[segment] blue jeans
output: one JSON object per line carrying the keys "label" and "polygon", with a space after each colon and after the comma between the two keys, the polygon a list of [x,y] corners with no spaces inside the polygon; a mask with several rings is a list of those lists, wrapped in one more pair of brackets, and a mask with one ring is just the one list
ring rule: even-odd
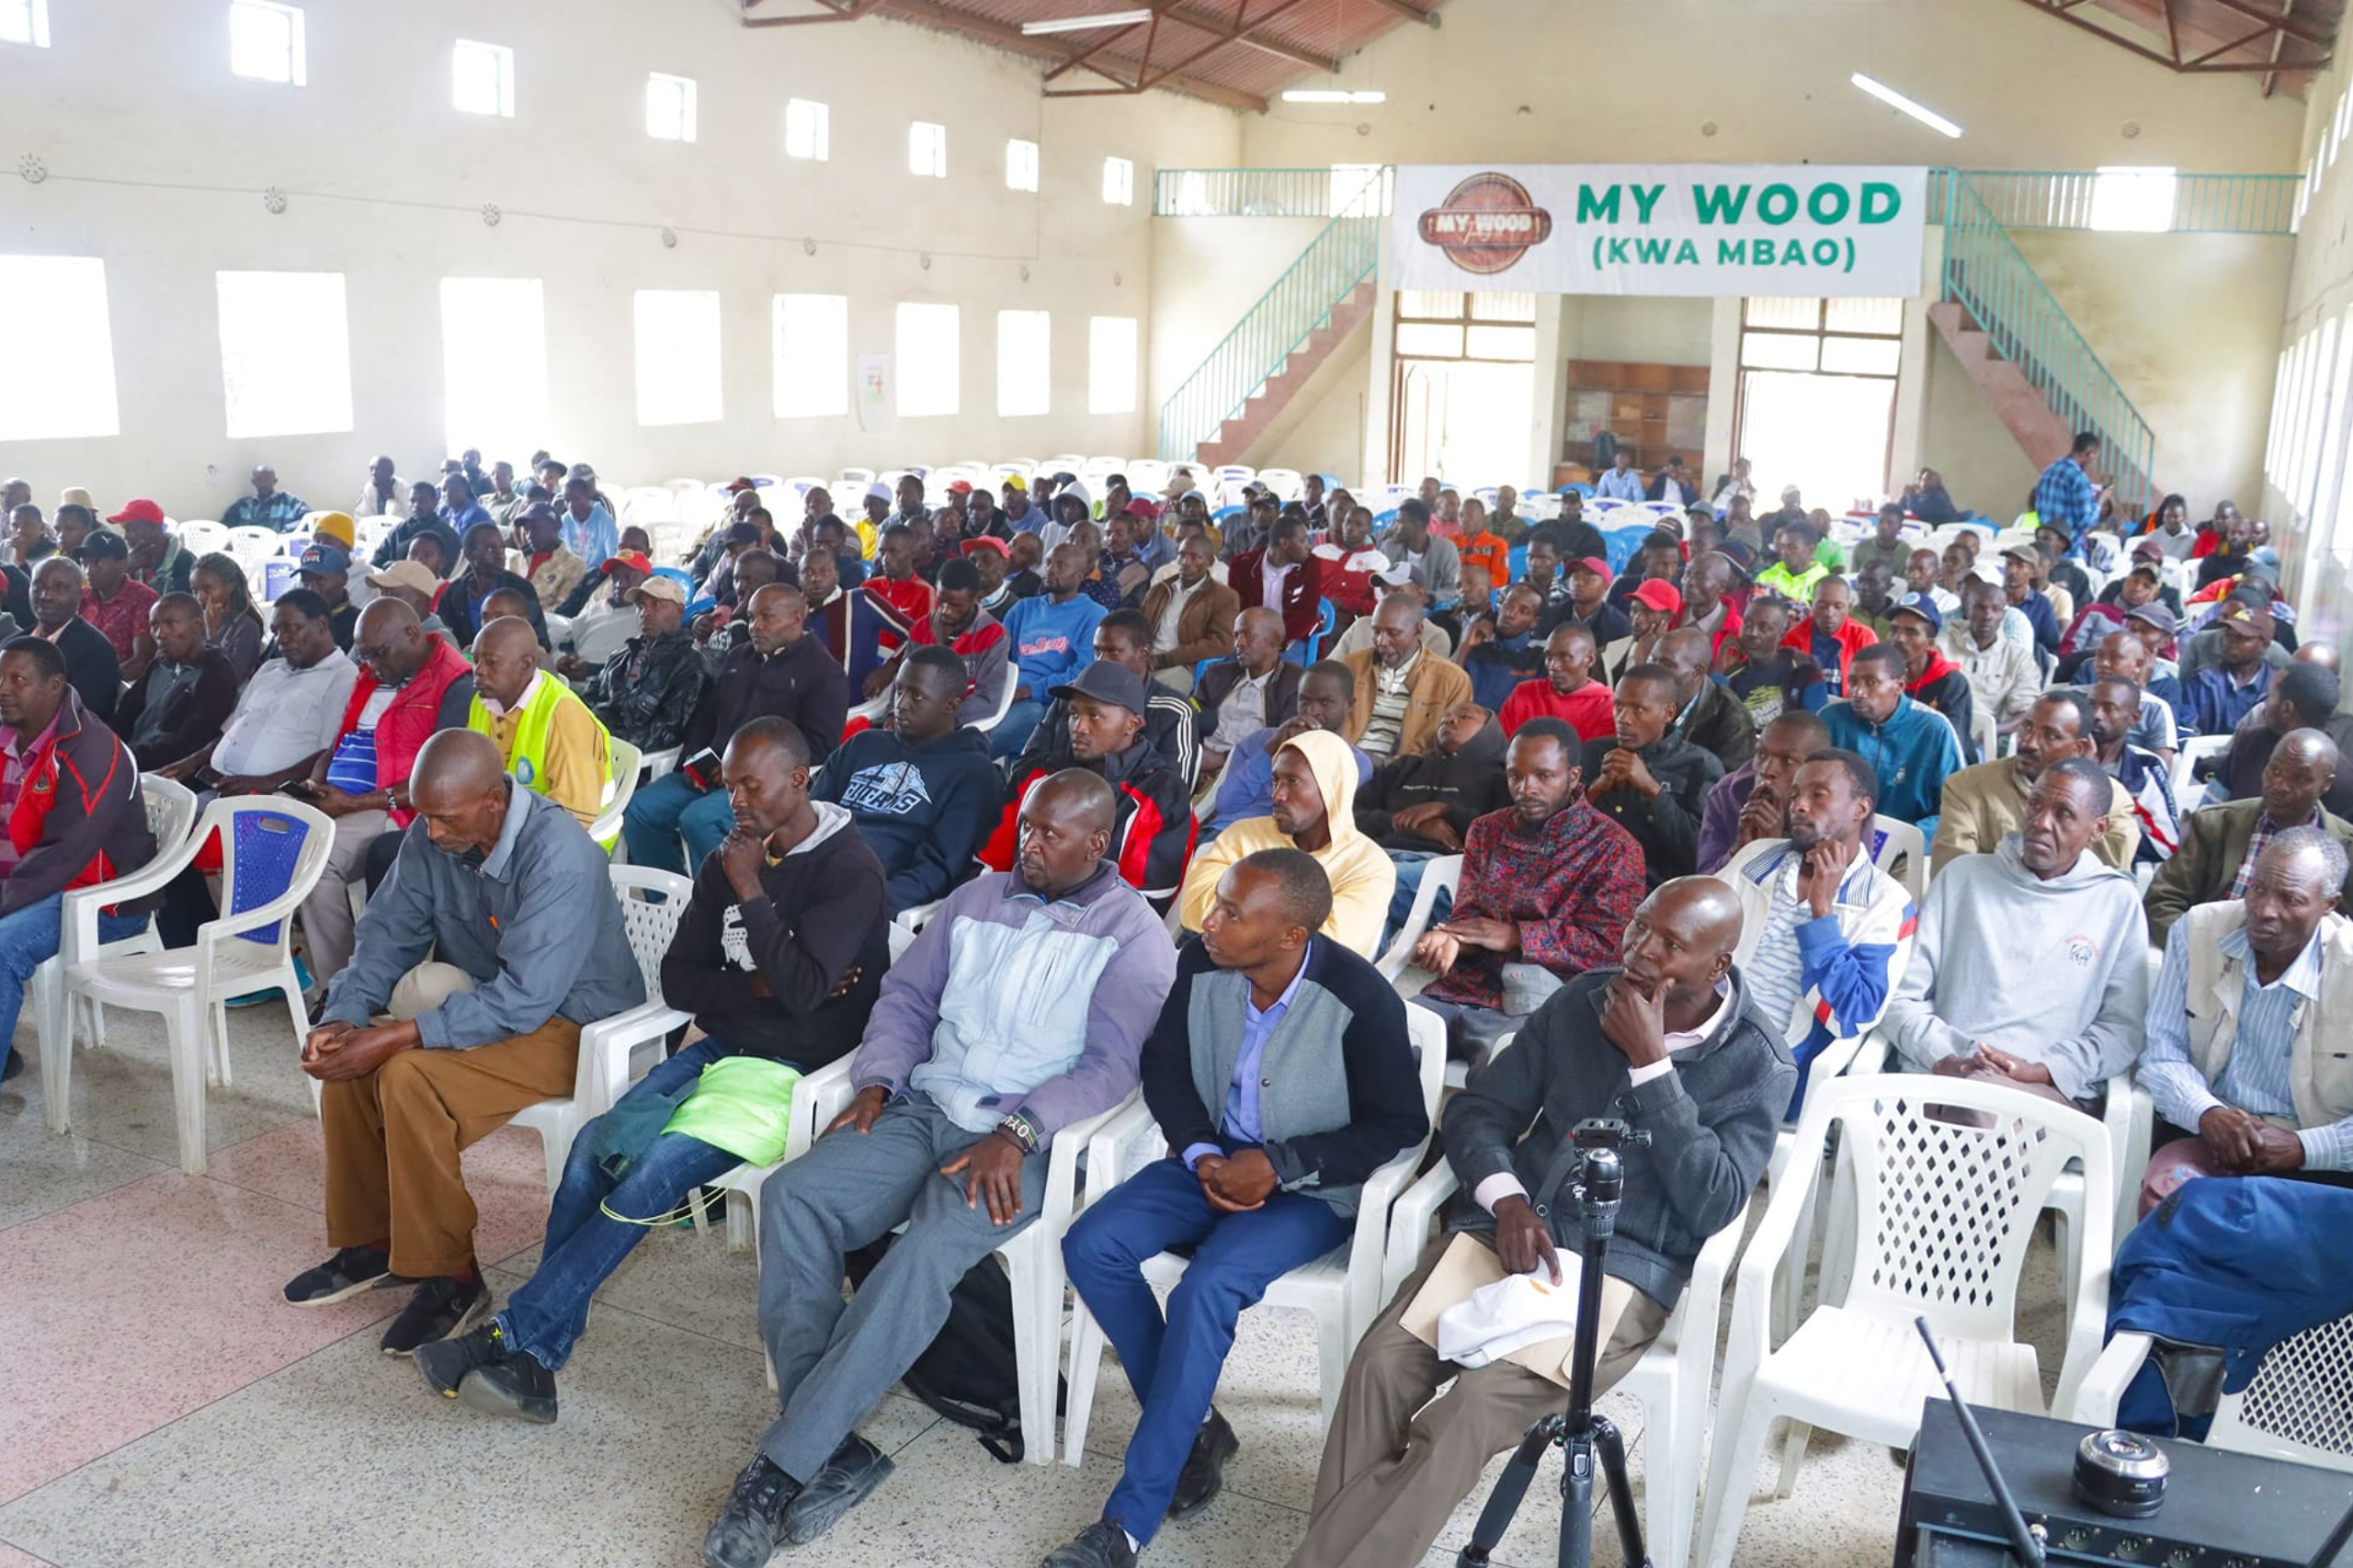
{"label": "blue jeans", "polygon": [[[26,987],[36,968],[58,953],[62,943],[62,894],[52,894],[0,918],[0,1054],[6,1054],[21,1012]],[[120,941],[146,928],[148,915],[110,915],[101,912],[97,923],[101,942]]]}
{"label": "blue jeans", "polygon": [[[1123,1474],[1106,1505],[1103,1517],[1147,1542],[1162,1523],[1196,1435],[1207,1416],[1241,1312],[1259,1301],[1273,1279],[1327,1253],[1348,1237],[1351,1220],[1318,1199],[1277,1190],[1258,1210],[1232,1215],[1211,1208],[1197,1177],[1174,1156],[1145,1168],[1086,1210],[1064,1236],[1063,1251],[1070,1279],[1115,1347],[1142,1409],[1126,1452]],[[1165,1321],[1139,1266],[1156,1253],[1190,1244],[1196,1248],[1180,1281],[1169,1296]]]}
{"label": "blue jeans", "polygon": [[[721,790],[699,791],[683,775],[674,772],[653,780],[637,790],[624,812],[623,832],[631,863],[689,876],[734,827],[734,816],[726,794]],[[682,858],[678,843],[683,834],[687,856]]]}
{"label": "blue jeans", "polygon": [[1032,699],[1020,699],[1011,705],[1003,720],[990,734],[990,754],[993,759],[1006,760],[1022,755],[1047,709],[1046,703]]}
{"label": "blue jeans", "polygon": [[[608,1217],[604,1209],[641,1221],[668,1214],[692,1188],[709,1183],[743,1163],[738,1156],[685,1134],[664,1132],[630,1164],[618,1182],[594,1160],[595,1122],[577,1134],[552,1202],[539,1267],[532,1278],[514,1292],[497,1319],[508,1343],[553,1369],[563,1367],[587,1322],[591,1298],[651,1227]],[[660,1064],[623,1097],[668,1096],[715,1061],[744,1053],[739,1048],[708,1037]]]}

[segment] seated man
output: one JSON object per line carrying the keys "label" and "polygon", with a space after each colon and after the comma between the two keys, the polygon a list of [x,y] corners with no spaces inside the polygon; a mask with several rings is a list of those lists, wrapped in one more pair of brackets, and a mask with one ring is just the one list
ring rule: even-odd
{"label": "seated man", "polygon": [[1753,726],[1760,730],[1786,711],[1818,710],[1827,699],[1827,686],[1810,654],[1802,653],[1785,644],[1791,619],[1791,608],[1782,600],[1761,596],[1752,600],[1738,634],[1718,648],[1716,679],[1745,707]]}
{"label": "seated man", "polygon": [[1145,593],[1141,609],[1152,635],[1151,661],[1154,679],[1180,693],[1191,692],[1196,666],[1203,662],[1225,657],[1233,653],[1233,623],[1241,607],[1233,590],[1214,576],[1215,552],[1205,535],[1190,535],[1176,549],[1175,571],[1160,578]]}
{"label": "seated man", "polygon": [[[2091,702],[2080,691],[2062,687],[2043,693],[2017,732],[2014,756],[1961,768],[1946,778],[1931,854],[1931,876],[1962,856],[1985,852],[2018,828],[2032,801],[2035,782],[2050,766],[2069,757],[2097,758],[2099,750]],[[2111,778],[2111,797],[2102,812],[2108,824],[2093,848],[2105,864],[2128,870],[2136,858],[2140,834],[2130,794]]]}
{"label": "seated man", "polygon": [[1237,744],[1252,734],[1286,724],[1295,712],[1303,674],[1300,666],[1282,659],[1281,619],[1275,610],[1260,607],[1241,611],[1234,624],[1234,653],[1231,659],[1215,662],[1202,671],[1193,694],[1200,760],[1199,773],[1203,780],[1216,777]]}
{"label": "seated man", "polygon": [[[301,798],[335,821],[335,839],[320,880],[301,907],[311,971],[322,982],[334,978],[351,959],[354,926],[348,886],[363,878],[369,846],[389,830],[404,830],[415,818],[405,790],[415,759],[428,737],[444,729],[466,729],[476,693],[476,675],[452,644],[426,633],[413,608],[395,598],[379,598],[363,612],[354,638],[354,662],[360,665],[333,741],[312,765]],[[332,622],[324,600],[300,589],[307,611]]]}
{"label": "seated man", "polygon": [[236,706],[241,681],[234,666],[222,651],[207,645],[203,608],[192,595],[173,592],[157,600],[150,615],[155,655],[143,676],[131,682],[118,701],[115,722],[141,768],[151,769],[179,759],[216,738]]}
{"label": "seated man", "polygon": [[2286,1176],[2324,1173],[2339,1182],[2353,1166],[2353,1080],[2342,1053],[2325,1045],[2353,1038],[2345,974],[2353,962],[2353,923],[2338,911],[2349,865],[2345,846],[2327,834],[2306,826],[2280,832],[2261,850],[2243,897],[2193,907],[2170,932],[2148,1017],[2146,1047],[2135,1076],[2153,1099],[2157,1119],[2139,1210],[2144,1216],[2187,1179],[2213,1175]]}
{"label": "seated man", "polygon": [[[2224,799],[2249,799],[2261,792],[2263,770],[2282,735],[2302,727],[2324,731],[2342,748],[2353,743],[2353,715],[2339,715],[2340,678],[2337,670],[2298,658],[2279,673],[2258,714],[2241,722],[2216,773]],[[2343,818],[2353,812],[2353,777],[2338,778],[2322,801],[2326,809]]]}
{"label": "seated man", "polygon": [[[0,779],[7,820],[0,868],[0,1042],[6,1055],[0,1077],[12,1077],[22,1069],[22,1059],[9,1040],[21,1012],[25,988],[38,966],[57,954],[62,941],[62,893],[138,870],[156,854],[137,765],[117,735],[89,712],[68,682],[63,654],[39,635],[13,638],[0,652]],[[100,911],[97,932],[103,941],[123,940],[146,926],[150,901]]]}
{"label": "seated man", "polygon": [[1094,630],[1108,609],[1083,591],[1094,561],[1082,546],[1057,547],[1047,558],[1044,593],[1018,601],[1006,611],[1004,622],[1015,666],[1016,687],[1012,708],[991,736],[992,756],[1009,759],[1029,747],[1031,733],[1039,728],[1054,686],[1068,681],[1089,659]]}
{"label": "seated man", "polygon": [[2131,744],[2155,753],[2169,768],[2179,748],[2179,725],[2172,703],[2159,693],[2154,684],[2156,662],[2136,631],[2113,632],[2101,639],[2094,650],[2089,669],[2079,673],[2085,683],[2078,689],[2088,689],[2087,680],[2120,679],[2131,681],[2142,690],[2141,709],[2129,736]]}
{"label": "seated man", "polygon": [[1095,774],[1114,787],[1115,821],[1109,856],[1122,877],[1165,911],[1176,896],[1192,850],[1195,826],[1183,780],[1142,733],[1149,684],[1131,668],[1099,660],[1083,668],[1074,682],[1051,689],[1048,698],[1068,699],[1071,717],[1064,733],[1049,736],[1040,728],[1032,749],[1008,767],[1006,801],[998,826],[978,857],[991,869],[1011,869],[1017,860],[1025,797],[1049,777],[1074,770]]}
{"label": "seated man", "polygon": [[573,597],[582,607],[572,613],[568,630],[558,644],[569,651],[560,662],[560,672],[574,679],[586,679],[642,629],[628,595],[654,574],[652,562],[643,552],[630,549],[604,562],[599,573],[583,580]]}
{"label": "seated man", "polygon": [[697,707],[679,741],[684,756],[679,768],[648,783],[633,795],[625,812],[623,831],[631,862],[676,871],[700,861],[732,831],[733,812],[716,777],[690,765],[756,717],[780,717],[800,728],[811,756],[828,756],[838,746],[848,707],[848,686],[842,668],[808,628],[808,602],[798,587],[771,583],[750,597],[750,640],[734,648]]}
{"label": "seated man", "polygon": [[1421,602],[1412,597],[1397,593],[1382,599],[1371,620],[1373,648],[1346,657],[1357,685],[1352,720],[1358,731],[1359,746],[1378,762],[1430,749],[1441,715],[1471,697],[1471,682],[1461,667],[1423,648],[1420,635],[1426,619]]}
{"label": "seated man", "polygon": [[1890,606],[1886,619],[1886,641],[1903,653],[1905,661],[1904,691],[1915,702],[1945,715],[1961,744],[1965,760],[1983,760],[1973,736],[1975,726],[1973,690],[1966,676],[1938,649],[1936,639],[1942,627],[1942,611],[1926,596],[1908,595]]}
{"label": "seated man", "polygon": [[595,673],[582,695],[608,733],[634,745],[643,754],[680,747],[686,726],[699,706],[709,679],[701,655],[683,624],[686,591],[675,579],[652,575],[627,594],[639,623],[640,632]]}
{"label": "seated man", "polygon": [[1309,730],[1280,744],[1273,757],[1270,814],[1231,823],[1190,862],[1178,903],[1179,918],[1186,931],[1200,930],[1222,897],[1221,883],[1228,869],[1260,849],[1294,848],[1312,856],[1328,880],[1328,913],[1317,929],[1339,945],[1368,959],[1376,958],[1397,877],[1390,858],[1358,827],[1353,804],[1358,777],[1350,747],[1337,734]]}
{"label": "seated man", "polygon": [[1492,711],[1501,708],[1517,686],[1543,673],[1549,642],[1535,636],[1535,628],[1545,608],[1545,597],[1540,590],[1523,582],[1505,589],[1489,633],[1479,635],[1475,622],[1465,627],[1461,662],[1472,682],[1473,701]]}
{"label": "seated man", "polygon": [[2353,845],[2353,824],[2327,811],[2323,804],[2340,767],[2336,744],[2319,730],[2298,730],[2282,738],[2264,767],[2261,795],[2189,812],[2185,819],[2181,848],[2160,868],[2143,898],[2153,941],[2166,941],[2173,925],[2192,906],[2243,897],[2262,847],[2279,833],[2294,827],[2314,826],[2343,843]]}
{"label": "seated man", "polygon": [[[1608,1269],[1631,1294],[1596,1359],[1597,1396],[1622,1380],[1664,1325],[1705,1240],[1738,1216],[1768,1164],[1797,1078],[1787,1048],[1747,1007],[1747,983],[1732,963],[1741,919],[1732,891],[1711,879],[1682,879],[1653,892],[1627,926],[1621,968],[1594,969],[1573,981],[1529,1021],[1517,1040],[1449,1102],[1441,1121],[1446,1155],[1466,1195],[1448,1223],[1494,1248],[1504,1271],[1521,1274],[1544,1267],[1560,1281],[1559,1255],[1581,1246],[1577,1205],[1559,1189],[1569,1131],[1586,1118],[1617,1117],[1654,1134],[1650,1145],[1625,1150],[1626,1180]],[[1402,1323],[1453,1236],[1442,1234],[1355,1348],[1325,1445],[1307,1535],[1289,1568],[1415,1568],[1494,1456],[1517,1444],[1529,1423],[1563,1408],[1563,1387],[1506,1358],[1470,1370],[1446,1361]]]}
{"label": "seated man", "polygon": [[529,609],[528,620],[537,641],[546,637],[543,608],[528,580],[506,568],[504,533],[496,525],[485,519],[469,526],[463,536],[463,570],[442,586],[437,608],[450,634],[462,648],[470,648],[492,615],[485,602],[493,593],[504,590],[520,595]]}
{"label": "seated man", "polygon": [[[1189,792],[1196,783],[1200,759],[1194,709],[1189,699],[1152,679],[1149,625],[1139,610],[1123,609],[1108,612],[1094,629],[1093,657],[1123,665],[1146,680],[1149,699],[1143,736],[1183,778]],[[1050,703],[1038,733],[1043,736],[1066,733],[1070,710],[1065,701]]]}
{"label": "seated man", "polygon": [[1609,734],[1613,726],[1613,701],[1609,686],[1592,676],[1597,655],[1589,631],[1581,625],[1564,624],[1552,631],[1542,647],[1542,676],[1518,683],[1504,703],[1497,718],[1506,738],[1537,717],[1552,717],[1567,724],[1582,743]]}
{"label": "seated man", "polygon": [[1273,755],[1284,741],[1309,731],[1325,731],[1348,741],[1358,772],[1359,824],[1362,821],[1364,784],[1374,777],[1373,761],[1353,744],[1348,728],[1353,704],[1354,676],[1343,662],[1327,658],[1308,667],[1297,687],[1296,711],[1285,723],[1254,732],[1241,741],[1218,776],[1211,805],[1195,809],[1203,824],[1229,823],[1267,814],[1271,808]]}
{"label": "seated man", "polygon": [[1370,783],[1358,792],[1355,807],[1357,825],[1392,855],[1416,861],[1462,851],[1464,837],[1474,820],[1506,805],[1510,800],[1503,767],[1506,741],[1493,715],[1476,703],[1465,702],[1449,710],[1440,722],[1436,746],[1427,753],[1393,759],[1373,773]]}
{"label": "seated man", "polygon": [[847,808],[859,833],[880,858],[886,878],[891,915],[939,898],[976,871],[974,857],[999,820],[1002,783],[981,733],[958,722],[965,693],[964,664],[947,648],[919,645],[910,651],[892,690],[890,725],[870,727],[845,743],[826,762],[812,791],[813,800]]}
{"label": "seated man", "polygon": [[1662,642],[1660,663],[1672,672],[1676,695],[1680,704],[1674,728],[1691,744],[1718,757],[1726,772],[1745,765],[1755,754],[1756,735],[1754,721],[1745,704],[1726,687],[1710,679],[1715,646],[1709,633],[1690,626],[1670,632]]}
{"label": "seated man", "polygon": [[1742,903],[1743,936],[1735,957],[1757,1017],[1781,1028],[1799,1068],[1801,1098],[1811,1062],[1834,1042],[1861,1036],[1877,1022],[1909,955],[1916,912],[1904,885],[1874,864],[1865,842],[1875,812],[1878,781],[1859,756],[1825,747],[1804,760],[1787,799],[1788,836],[1759,840],[1741,851],[1721,875]]}
{"label": "seated man", "polygon": [[[703,1543],[711,1568],[762,1568],[779,1545],[817,1540],[889,1473],[892,1462],[854,1431],[945,1322],[953,1283],[1039,1214],[1051,1140],[1066,1125],[1118,1106],[1137,1085],[1139,1051],[1175,980],[1176,954],[1159,921],[1108,862],[1118,816],[1110,785],[1083,771],[1045,779],[1024,801],[1018,869],[965,883],[889,971],[849,1072],[858,1094],[807,1153],[768,1176],[760,1201],[761,1324],[778,1384],[779,1410]],[[904,1221],[907,1226],[848,1303],[843,1301],[846,1252],[871,1244]]]}
{"label": "seated man", "polygon": [[29,592],[34,625],[28,630],[58,648],[65,661],[69,680],[87,714],[104,725],[111,722],[122,685],[121,663],[108,635],[80,614],[87,591],[82,567],[60,554],[41,560],[33,569]]}
{"label": "seated man", "polygon": [[1788,808],[1799,767],[1807,757],[1829,745],[1827,731],[1819,715],[1801,709],[1785,711],[1761,728],[1756,755],[1749,763],[1721,778],[1707,793],[1697,844],[1697,871],[1704,875],[1718,874],[1738,850],[1758,840],[1788,836]]}
{"label": "seated man", "polygon": [[591,1298],[651,1227],[674,1214],[692,1191],[734,1168],[743,1157],[687,1132],[662,1130],[651,1118],[625,1131],[642,1112],[688,1102],[705,1069],[729,1057],[756,1057],[810,1073],[855,1049],[889,964],[882,869],[841,808],[810,800],[806,744],[795,727],[770,717],[751,722],[730,741],[723,764],[738,822],[720,850],[703,862],[662,965],[663,994],[695,1008],[701,1040],[665,1061],[627,1092],[620,1106],[578,1132],[552,1203],[538,1267],[493,1319],[461,1335],[417,1346],[415,1363],[430,1388],[479,1410],[545,1425],[558,1418],[556,1374],[588,1323]]}
{"label": "seated man", "polygon": [[[1429,1131],[1403,1004],[1370,962],[1320,935],[1328,927],[1332,894],[1320,867],[1296,851],[1268,847],[1225,868],[1198,942],[1179,955],[1176,978],[1140,1056],[1143,1094],[1170,1153],[1088,1207],[1063,1243],[1072,1282],[1119,1355],[1142,1407],[1120,1479],[1097,1522],[1045,1558],[1045,1568],[1131,1568],[1165,1516],[1179,1521],[1199,1512],[1221,1490],[1222,1464],[1239,1449],[1232,1428],[1211,1403],[1240,1316],[1281,1274],[1317,1259],[1349,1237],[1363,1180]],[[1140,1266],[1164,1249],[1191,1248],[1187,1274],[1163,1311]]]}
{"label": "seated man", "polygon": [[272,608],[272,633],[281,655],[257,667],[217,735],[154,769],[165,777],[222,795],[267,793],[309,773],[335,740],[359,670],[335,644],[324,603],[302,590],[281,594]]}
{"label": "seated man", "polygon": [[1708,791],[1724,773],[1724,764],[1712,754],[1699,750],[1672,729],[1678,708],[1674,673],[1663,665],[1636,665],[1620,678],[1616,690],[1615,733],[1585,742],[1581,760],[1586,799],[1631,835],[1643,852],[1646,884],[1654,889],[1670,879],[1689,874],[1696,864],[1697,835]]}
{"label": "seated man", "polygon": [[2128,680],[2104,678],[2094,683],[2089,691],[2097,759],[2121,789],[2139,835],[2133,865],[2160,866],[2174,854],[2180,842],[2180,815],[2174,798],[2168,771],[2157,755],[2130,743],[2129,735],[2138,720],[2143,693]]}
{"label": "seated man", "polygon": [[1483,1062],[1496,1040],[1515,1030],[1563,983],[1615,956],[1643,890],[1638,848],[1628,833],[1587,803],[1580,785],[1577,742],[1560,720],[1532,720],[1510,744],[1505,770],[1512,804],[1476,819],[1465,835],[1462,868],[1449,918],[1433,925],[1415,946],[1412,961],[1438,977],[1415,999],[1447,1022],[1450,1056]]}
{"label": "seated man", "polygon": [[1937,646],[1961,673],[1971,687],[1972,712],[1983,710],[1993,715],[1996,735],[2011,734],[2022,721],[2043,686],[2030,635],[2015,638],[2005,633],[2006,619],[2015,615],[1999,585],[1980,578],[1962,578],[1958,616],[1949,612]]}
{"label": "seated man", "polygon": [[1862,755],[1881,784],[1878,813],[1916,825],[1933,840],[1946,778],[1963,767],[1961,742],[1943,714],[1915,702],[1904,691],[1905,663],[1901,649],[1882,643],[1857,653],[1850,666],[1847,699],[1830,703],[1821,711],[1832,745]]}
{"label": "seated man", "polygon": [[517,507],[513,513],[513,524],[522,529],[527,549],[511,551],[506,562],[509,572],[524,579],[541,607],[563,606],[588,574],[588,566],[563,541],[561,522],[551,504],[538,502]]}
{"label": "seated man", "polygon": [[2147,994],[2146,928],[2131,875],[2102,863],[2092,848],[2105,829],[2114,783],[2093,761],[2077,756],[2052,763],[2039,777],[2019,829],[1986,854],[1963,856],[1933,880],[1920,917],[1915,950],[1886,1008],[1883,1025],[1904,1069],[2006,1084],[2098,1114],[2106,1081],[2129,1069],[2139,1053]]}
{"label": "seated man", "polygon": [[865,677],[862,689],[867,701],[880,696],[896,676],[909,648],[924,645],[946,646],[962,661],[968,676],[968,693],[959,715],[961,723],[973,724],[995,718],[1013,676],[1009,642],[1000,622],[980,606],[981,579],[970,562],[959,554],[942,562],[931,609],[912,626],[907,642],[886,664]]}
{"label": "seated man", "polygon": [[2182,676],[2192,726],[2202,734],[2229,734],[2248,713],[2260,707],[2279,669],[2265,657],[2274,646],[2276,621],[2268,611],[2234,599],[2227,602],[2218,619],[2219,650],[2217,660]]}
{"label": "seated man", "polygon": [[609,738],[602,723],[570,687],[539,667],[540,642],[527,619],[502,616],[484,624],[475,639],[476,695],[468,711],[468,728],[490,738],[498,748],[503,766],[517,781],[569,810],[585,827],[596,823],[613,780]]}
{"label": "seated man", "polygon": [[573,1092],[580,1029],[642,1003],[644,981],[625,933],[606,857],[567,811],[508,778],[488,737],[462,732],[435,735],[419,750],[410,794],[421,822],[404,832],[394,869],[365,909],[352,960],[336,973],[301,1051],[301,1069],[321,1084],[329,1259],[289,1281],[283,1295],[294,1306],[324,1306],[363,1293],[392,1275],[417,1289],[380,1342],[384,1353],[400,1356],[469,1329],[488,1312],[490,1297],[472,1250],[476,1212],[460,1172],[460,1153],[535,1102]]}

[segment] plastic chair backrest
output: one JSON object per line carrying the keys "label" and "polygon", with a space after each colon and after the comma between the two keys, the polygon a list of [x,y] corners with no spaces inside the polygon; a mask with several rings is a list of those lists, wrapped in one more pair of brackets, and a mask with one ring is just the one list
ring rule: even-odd
{"label": "plastic chair backrest", "polygon": [[[1646,523],[1636,527],[1620,526],[1601,528],[1608,562],[1614,574],[1621,574],[1644,542],[1656,530]],[[1589,506],[1587,510],[1589,514],[1594,510]]]}
{"label": "plastic chair backrest", "polygon": [[2223,1394],[2208,1434],[2207,1446],[2279,1458],[2341,1471],[2353,1471],[2353,1315],[2309,1328],[2277,1344],[2264,1357],[2253,1380],[2241,1394]]}
{"label": "plastic chair backrest", "polygon": [[641,970],[648,1000],[662,999],[659,970],[692,891],[691,881],[678,874],[634,865],[616,865],[610,869],[611,881],[621,909],[625,934]]}
{"label": "plastic chair backrest", "polygon": [[1874,814],[1870,847],[1873,863],[1892,875],[1899,860],[1904,863],[1905,886],[1916,907],[1925,896],[1929,873],[1927,840],[1919,827],[1894,818]]}
{"label": "plastic chair backrest", "polygon": [[[267,903],[286,892],[293,881],[310,829],[301,819],[271,810],[244,810],[232,817],[230,853],[224,857],[225,913],[233,916]],[[243,938],[263,944],[274,943],[279,935],[277,922],[235,934]]]}
{"label": "plastic chair backrest", "polygon": [[142,788],[148,824],[159,855],[167,855],[183,844],[193,828],[199,807],[195,794],[181,784],[154,774],[142,774]]}
{"label": "plastic chair backrest", "polygon": [[1423,1096],[1426,1114],[1431,1120],[1434,1133],[1441,1097],[1444,1088],[1448,1051],[1447,1030],[1444,1022],[1428,1009],[1408,1005],[1406,1010],[1410,1041],[1415,1053],[1417,1073]]}

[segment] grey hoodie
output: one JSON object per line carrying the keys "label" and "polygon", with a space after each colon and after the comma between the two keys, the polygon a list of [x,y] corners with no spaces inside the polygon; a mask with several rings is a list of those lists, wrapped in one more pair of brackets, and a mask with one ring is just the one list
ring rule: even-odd
{"label": "grey hoodie", "polygon": [[1992,852],[1956,858],[1932,880],[1919,919],[1915,951],[1881,1020],[1906,1067],[1926,1072],[1946,1057],[1971,1055],[1979,1041],[2048,1068],[2056,1087],[2071,1099],[2085,1100],[2107,1079],[2130,1069],[2141,1052],[2148,989],[2147,929],[2133,877],[2107,866],[2087,849],[2072,869],[2043,882],[2021,864],[2019,835],[2010,834]]}

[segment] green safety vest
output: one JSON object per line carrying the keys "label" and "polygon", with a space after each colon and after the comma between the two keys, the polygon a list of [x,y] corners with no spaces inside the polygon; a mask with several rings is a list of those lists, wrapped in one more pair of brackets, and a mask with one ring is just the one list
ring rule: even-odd
{"label": "green safety vest", "polygon": [[[507,767],[512,777],[537,793],[545,795],[548,784],[546,752],[557,706],[568,699],[578,700],[563,682],[543,672],[537,693],[521,711]],[[469,709],[469,728],[487,737],[493,734],[494,724],[483,698],[477,693]]]}

